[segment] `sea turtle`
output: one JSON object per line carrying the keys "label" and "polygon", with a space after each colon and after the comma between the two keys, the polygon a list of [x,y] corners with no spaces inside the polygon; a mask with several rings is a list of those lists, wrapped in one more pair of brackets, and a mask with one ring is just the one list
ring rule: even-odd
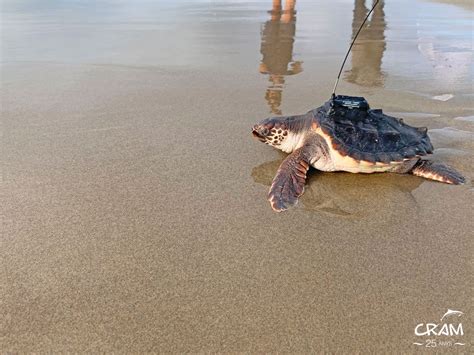
{"label": "sea turtle", "polygon": [[344,171],[354,173],[367,173],[382,172],[407,173],[450,184],[460,184],[465,181],[463,176],[452,168],[444,164],[421,158],[432,153],[433,149],[425,127],[417,128],[405,124],[402,119],[388,116],[379,109],[371,109],[364,98],[344,96],[337,96],[332,98],[323,105],[302,115],[283,117],[271,117],[253,126],[252,133],[259,140],[289,154],[281,164],[273,180],[268,197],[274,211],[283,211],[296,204],[303,192],[307,172],[310,166],[322,171]]}

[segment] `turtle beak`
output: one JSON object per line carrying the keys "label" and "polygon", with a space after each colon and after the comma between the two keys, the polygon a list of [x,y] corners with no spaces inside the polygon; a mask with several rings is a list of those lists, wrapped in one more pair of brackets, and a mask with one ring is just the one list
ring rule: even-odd
{"label": "turtle beak", "polygon": [[260,140],[261,142],[265,142],[266,141],[265,136],[263,136],[260,132],[260,127],[257,125],[255,125],[252,130],[252,132],[253,136]]}

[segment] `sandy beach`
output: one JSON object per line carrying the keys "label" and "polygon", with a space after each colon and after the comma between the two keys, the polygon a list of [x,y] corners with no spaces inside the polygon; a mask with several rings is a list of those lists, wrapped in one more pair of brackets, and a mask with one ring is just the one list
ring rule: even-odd
{"label": "sandy beach", "polygon": [[[418,323],[439,319],[448,308],[464,311],[464,347],[449,350],[471,353],[473,341],[473,222],[474,130],[472,30],[473,13],[467,6],[427,1],[386,3],[348,61],[338,92],[366,97],[372,107],[380,107],[416,126],[427,126],[435,149],[434,158],[448,163],[466,176],[467,184],[454,187],[408,175],[329,173],[311,171],[305,193],[296,209],[274,214],[266,198],[271,180],[285,155],[251,138],[251,125],[273,114],[293,115],[306,112],[326,102],[354,28],[354,1],[338,1],[323,5],[298,0],[295,17],[276,29],[270,13],[272,2],[150,2],[84,5],[28,2],[7,2],[2,9],[1,113],[3,122],[3,227],[0,264],[0,352],[158,352],[162,353],[203,352],[333,352],[416,352],[414,328]],[[276,32],[291,37],[287,42],[290,53],[270,53],[261,41],[271,41]],[[407,13],[403,7],[413,6],[417,10]]]}

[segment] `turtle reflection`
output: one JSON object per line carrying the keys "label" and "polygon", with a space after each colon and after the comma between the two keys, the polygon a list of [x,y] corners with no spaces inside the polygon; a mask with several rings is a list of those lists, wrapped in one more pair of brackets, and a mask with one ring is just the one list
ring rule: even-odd
{"label": "turtle reflection", "polygon": [[269,75],[269,84],[265,96],[272,114],[280,115],[281,111],[280,107],[282,99],[282,91],[285,80],[285,76],[297,74],[302,71],[302,67],[301,62],[293,60],[293,47],[295,34],[296,22],[295,0],[286,0],[284,9],[282,9],[281,0],[274,0],[272,9],[270,12],[271,18],[263,26],[261,33],[261,50],[262,58],[259,69],[260,73]]}
{"label": "turtle reflection", "polygon": [[[354,174],[341,172],[323,173],[311,168],[305,187],[305,192],[301,197],[300,202],[304,209],[327,213],[338,216],[359,218],[367,216],[384,218],[391,210],[399,210],[402,204],[407,213],[414,213],[418,212],[418,206],[412,192],[422,184],[423,179],[417,177],[394,174]],[[269,187],[281,163],[281,159],[261,164],[253,169],[251,175],[255,182]]]}
{"label": "turtle reflection", "polygon": [[[384,33],[386,26],[384,10],[384,0],[380,0],[376,7],[359,34],[351,53],[352,69],[346,73],[346,80],[352,83],[363,86],[382,86],[384,82],[384,74],[381,69],[383,56],[386,46]],[[365,4],[365,0],[355,0],[352,28],[352,37],[353,39],[364,19],[369,11]]]}

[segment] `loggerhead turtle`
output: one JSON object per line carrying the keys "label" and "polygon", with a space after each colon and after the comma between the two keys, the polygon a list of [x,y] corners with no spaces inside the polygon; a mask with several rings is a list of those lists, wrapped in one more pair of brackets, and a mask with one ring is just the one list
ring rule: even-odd
{"label": "loggerhead turtle", "polygon": [[441,163],[420,158],[433,152],[433,148],[427,133],[427,128],[415,128],[404,123],[402,119],[386,115],[379,109],[371,109],[363,97],[337,96],[332,98],[323,105],[303,115],[267,118],[252,128],[253,135],[261,141],[285,152],[290,153],[280,166],[273,180],[268,197],[274,211],[281,212],[296,204],[303,192],[307,172],[310,166],[322,171],[344,171],[354,173],[367,173],[382,172],[407,173],[450,184],[460,184],[464,182],[464,177],[452,168]]}

